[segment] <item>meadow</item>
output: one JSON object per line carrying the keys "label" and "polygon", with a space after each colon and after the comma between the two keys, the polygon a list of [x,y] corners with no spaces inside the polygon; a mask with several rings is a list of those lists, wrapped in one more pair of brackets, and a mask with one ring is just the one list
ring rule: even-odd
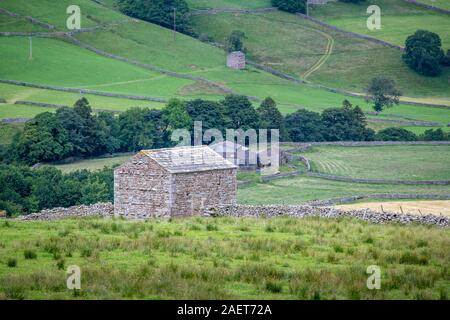
{"label": "meadow", "polygon": [[272,12],[261,14],[221,14],[198,16],[194,16],[194,24],[197,32],[205,32],[219,43],[225,43],[226,39],[233,30],[242,30],[246,35],[244,42],[249,58],[273,68],[301,78],[305,78],[309,81],[354,92],[362,92],[371,78],[376,74],[382,74],[395,80],[398,86],[402,91],[404,96],[413,97],[448,98],[448,87],[446,79],[450,73],[450,69],[446,69],[440,77],[433,78],[420,76],[409,69],[401,59],[401,54],[399,50],[385,47],[362,39],[350,38],[339,32],[329,30],[309,21],[297,16],[283,12]]}
{"label": "meadow", "polygon": [[246,9],[250,9],[265,8],[273,6],[272,5],[270,0],[248,0],[244,1],[236,0],[186,0],[190,8],[197,9],[220,8],[225,8]]}
{"label": "meadow", "polygon": [[[7,220],[0,222],[0,299],[314,299],[448,299],[450,293],[449,270],[450,253],[449,230],[436,227],[415,225],[375,225],[357,220],[309,218],[305,219],[283,218],[264,219],[244,218],[192,218],[134,222],[91,218],[48,222],[23,222]],[[81,267],[81,290],[73,293],[66,288],[66,270],[71,264]],[[382,273],[380,290],[369,290],[366,285],[368,276],[366,270],[369,265],[378,265]]]}
{"label": "meadow", "polygon": [[260,204],[297,204],[317,200],[324,200],[359,195],[388,194],[433,194],[446,195],[450,194],[450,186],[440,185],[403,185],[354,183],[334,181],[300,175],[300,176],[278,179],[263,183],[252,183],[243,185],[238,188],[238,202],[242,204],[249,204],[253,205]]}
{"label": "meadow", "polygon": [[442,1],[428,0],[419,0],[418,2],[433,6],[439,8],[450,10],[450,3],[446,1]]}
{"label": "meadow", "polygon": [[382,146],[360,147],[316,146],[308,152],[301,154],[309,160],[310,160],[313,171],[334,175],[356,178],[381,179],[416,180],[450,180],[450,166],[447,165],[450,161],[450,146],[434,146],[420,145],[418,146]]}
{"label": "meadow", "polygon": [[[448,15],[435,12],[406,2],[402,0],[370,0],[361,4],[348,4],[340,2],[328,4],[324,6],[314,6],[312,11],[312,16],[343,29],[350,31],[368,35],[377,38],[402,46],[404,46],[406,38],[417,30],[422,29],[434,32],[440,35],[444,48],[450,48],[450,20]],[[366,13],[367,7],[373,4],[378,5],[381,9],[382,18],[381,22],[382,26],[381,30],[372,31],[367,28],[366,23],[368,16]],[[432,3],[437,6],[449,6],[445,1],[437,1]]]}

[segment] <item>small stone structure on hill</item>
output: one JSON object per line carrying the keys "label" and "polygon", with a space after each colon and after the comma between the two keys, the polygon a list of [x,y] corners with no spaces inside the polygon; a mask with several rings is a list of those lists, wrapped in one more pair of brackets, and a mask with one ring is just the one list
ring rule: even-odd
{"label": "small stone structure on hill", "polygon": [[237,167],[207,146],[198,146],[194,147],[181,147],[168,149],[150,150],[141,151],[127,162],[114,171],[114,196],[115,200],[114,207],[115,215],[141,219],[153,217],[168,217],[186,215],[202,214],[205,208],[215,208],[236,204],[237,177]]}
{"label": "small stone structure on hill", "polygon": [[245,68],[246,66],[246,58],[244,53],[240,51],[233,51],[235,52],[231,52],[227,57],[227,67],[230,68],[240,70]]}

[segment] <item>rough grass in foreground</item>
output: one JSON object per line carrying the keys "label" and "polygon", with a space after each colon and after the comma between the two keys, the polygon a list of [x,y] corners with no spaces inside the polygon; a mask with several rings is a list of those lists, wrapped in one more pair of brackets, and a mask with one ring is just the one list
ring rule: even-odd
{"label": "rough grass in foreground", "polygon": [[[374,225],[360,221],[345,219],[338,220],[277,218],[271,219],[205,218],[193,218],[131,222],[116,220],[87,219],[52,222],[27,222],[9,221],[0,223],[0,299],[7,299],[195,299],[361,299],[448,299],[450,286],[449,269],[450,253],[449,230],[430,226]],[[66,289],[65,267],[78,264],[82,271],[82,290],[75,295]],[[382,272],[381,290],[368,291],[366,268],[370,265],[379,265]]]}

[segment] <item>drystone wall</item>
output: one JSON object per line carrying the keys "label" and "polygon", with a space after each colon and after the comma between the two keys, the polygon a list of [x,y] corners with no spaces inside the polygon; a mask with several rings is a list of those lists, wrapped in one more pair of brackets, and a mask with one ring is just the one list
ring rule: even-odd
{"label": "drystone wall", "polygon": [[210,216],[254,217],[269,218],[284,216],[299,218],[313,217],[330,218],[336,218],[349,217],[367,221],[372,223],[381,224],[393,222],[393,223],[410,224],[412,223],[430,225],[436,225],[442,227],[449,227],[450,218],[446,217],[433,215],[421,216],[407,214],[385,213],[380,213],[367,209],[346,211],[331,207],[321,207],[301,205],[281,205],[259,206],[238,205],[229,207],[219,208],[214,211],[205,212],[205,215]]}
{"label": "drystone wall", "polygon": [[430,10],[441,13],[448,14],[450,15],[450,10],[448,10],[434,6],[425,4],[414,0],[404,0],[404,1],[420,6],[429,10]]}
{"label": "drystone wall", "polygon": [[352,203],[360,200],[375,199],[398,200],[450,200],[450,194],[404,194],[382,193],[378,193],[376,194],[372,194],[349,196],[329,199],[319,200],[310,201],[306,203],[307,205],[318,206],[329,206],[341,204]]}
{"label": "drystone wall", "polygon": [[100,203],[88,206],[86,205],[77,206],[66,208],[55,208],[28,215],[18,216],[17,220],[27,221],[40,220],[56,220],[70,218],[75,218],[95,216],[102,216],[108,218],[113,217],[114,213],[114,206],[110,203]]}

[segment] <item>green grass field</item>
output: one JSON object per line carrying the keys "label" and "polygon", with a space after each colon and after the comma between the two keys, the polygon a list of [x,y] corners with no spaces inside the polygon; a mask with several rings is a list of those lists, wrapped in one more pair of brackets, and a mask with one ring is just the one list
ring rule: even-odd
{"label": "green grass field", "polygon": [[406,185],[370,184],[341,182],[303,176],[279,179],[264,183],[257,183],[241,186],[238,191],[238,202],[242,204],[298,204],[310,201],[337,198],[358,195],[367,195],[383,193],[422,194],[450,194],[450,186]]}
{"label": "green grass field", "polygon": [[24,16],[30,15],[46,23],[52,24],[59,30],[67,30],[66,21],[68,17],[66,10],[69,5],[77,5],[80,7],[82,15],[81,20],[81,26],[84,28],[92,27],[101,24],[105,24],[117,22],[130,19],[119,13],[112,10],[104,10],[104,7],[90,0],[58,0],[57,2],[50,0],[29,0],[25,1],[7,0],[3,0],[1,3],[1,7]]}
{"label": "green grass field", "polygon": [[[206,78],[231,89],[235,92],[263,99],[269,95],[276,99],[282,112],[286,114],[303,107],[315,111],[338,106],[347,98],[354,104],[358,104],[367,112],[371,108],[360,98],[350,98],[310,86],[300,86],[252,68],[242,71],[236,71],[224,68],[225,52],[183,35],[178,35],[175,42],[171,31],[145,22],[130,22],[125,24],[108,31],[81,34],[77,36],[82,41],[109,52],[174,71],[188,73]],[[5,48],[0,55],[3,55],[2,77],[39,83],[88,88],[97,90],[168,98],[176,96],[185,99],[200,97],[215,100],[221,99],[224,93],[217,89],[187,80],[166,76],[125,63],[102,57],[64,42],[50,39],[34,39],[34,61],[28,61],[28,39],[20,38],[0,38]],[[339,52],[352,49],[365,61],[361,64],[345,56],[347,60],[352,61],[352,66],[346,65],[342,54],[332,54],[323,66],[310,75],[311,80],[320,82],[324,79],[334,86],[348,83],[350,89],[357,91],[363,86],[368,74],[365,68],[367,55],[363,54],[372,44],[364,43],[347,43],[336,37],[333,48]],[[313,38],[322,49],[326,46],[328,39],[317,26],[285,13],[278,12],[264,15],[245,15],[233,18],[230,22],[260,29],[259,24],[268,24],[271,29],[282,32],[288,41],[292,34],[301,34],[297,40],[308,43]],[[422,100],[435,103],[448,103],[449,96],[442,93],[446,83],[440,79],[421,78],[408,70],[399,72],[398,66],[388,65],[385,69],[399,77],[418,95],[429,95]],[[81,95],[60,92],[0,85],[0,96],[6,98],[9,104],[17,100],[27,100],[68,105],[72,105]],[[420,120],[439,121],[444,128],[450,120],[450,115],[445,110],[402,105],[386,112]],[[160,108],[162,104],[92,96],[87,95],[94,108],[122,111],[135,106],[154,106]],[[300,71],[312,65],[320,58],[310,46],[295,46],[286,51],[287,60]],[[127,18],[117,13],[106,13],[109,9],[96,10],[88,11],[94,21],[103,21],[101,16],[110,15],[110,19]],[[255,36],[248,43],[258,45],[269,45],[276,40],[255,31]],[[7,1],[4,6],[12,10],[23,12],[36,5],[35,0],[23,7],[13,1]],[[217,15],[210,17],[199,17],[199,19],[212,19],[217,26],[224,15]],[[18,117],[17,108],[11,108],[11,114],[3,113],[2,117]],[[282,58],[283,51],[276,49],[274,60]],[[285,68],[275,61],[272,67]],[[22,113],[38,112],[29,108]],[[419,132],[424,131],[422,127],[413,129]],[[48,14],[54,11],[57,7],[49,9]],[[291,32],[292,28],[298,28],[298,32]],[[298,49],[302,56],[295,53]],[[387,52],[383,52],[384,61]],[[274,57],[267,55],[269,60]],[[316,60],[310,57],[316,55]]]}
{"label": "green grass field", "polygon": [[52,165],[64,173],[72,172],[78,170],[85,169],[91,171],[101,170],[105,167],[112,167],[118,165],[120,165],[129,159],[132,155],[122,155],[124,156],[105,157],[101,157],[93,159],[89,159],[76,161],[71,163],[62,164],[58,164]]}
{"label": "green grass field", "polygon": [[[328,4],[324,6],[315,6],[311,11],[313,16],[338,27],[351,31],[372,36],[399,45],[403,46],[407,37],[419,29],[423,29],[434,32],[439,34],[443,43],[444,48],[450,48],[450,20],[448,15],[434,12],[406,2],[402,0],[370,0],[361,4],[348,4],[340,2]],[[372,4],[378,5],[381,9],[381,16],[382,30],[371,31],[366,27],[366,22],[369,15],[366,12],[367,7]],[[448,1],[437,1],[433,3],[438,7],[439,5],[448,6]]]}
{"label": "green grass field", "polygon": [[433,6],[439,8],[450,10],[450,2],[443,0],[437,0],[439,1],[433,0],[419,0],[418,2]]}
{"label": "green grass field", "polygon": [[394,146],[360,147],[317,146],[302,155],[311,161],[313,171],[334,175],[356,178],[381,179],[418,180],[450,180],[450,146],[430,146],[423,145],[419,146]]}
{"label": "green grass field", "polygon": [[[354,220],[276,218],[272,219],[204,218],[203,217],[169,220],[151,220],[144,222],[128,222],[120,220],[83,219],[52,222],[28,222],[6,221],[0,222],[0,298],[5,299],[316,299],[448,299],[450,285],[448,272],[450,257],[449,230],[440,228],[412,225],[374,225]],[[81,291],[75,294],[66,288],[66,268],[75,264],[81,268]],[[366,285],[368,276],[366,270],[369,265],[379,265],[382,274],[380,290],[368,290]]]}
{"label": "green grass field", "polygon": [[244,1],[238,0],[186,0],[190,8],[196,9],[219,8],[226,8],[247,9],[266,8],[272,6],[270,0],[248,0]]}
{"label": "green grass field", "polygon": [[345,37],[342,33],[328,30],[313,23],[291,14],[280,12],[245,15],[222,14],[193,17],[197,32],[205,31],[217,41],[223,43],[228,35],[234,30],[240,30],[246,33],[247,38],[244,42],[250,58],[276,69],[301,77],[308,75],[308,80],[332,87],[342,88],[356,92],[362,92],[371,78],[376,74],[383,74],[394,79],[405,96],[418,97],[440,97],[448,100],[448,88],[447,79],[450,74],[449,68],[438,78],[423,77],[410,70],[401,59],[401,52],[395,49],[388,48],[365,40]]}

